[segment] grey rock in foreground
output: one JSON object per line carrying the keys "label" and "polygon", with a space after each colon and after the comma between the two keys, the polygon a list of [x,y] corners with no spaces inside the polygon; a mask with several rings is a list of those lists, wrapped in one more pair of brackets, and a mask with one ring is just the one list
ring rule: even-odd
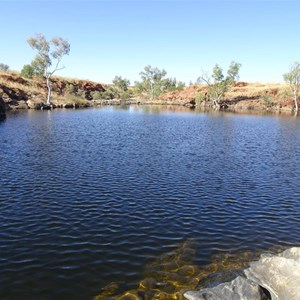
{"label": "grey rock in foreground", "polygon": [[189,300],[202,300],[206,299],[217,300],[259,300],[266,299],[266,295],[263,291],[262,287],[268,291],[272,300],[300,300],[300,247],[294,247],[276,255],[270,256],[262,255],[259,261],[250,263],[250,267],[244,271],[246,278],[239,276],[237,278],[230,282],[220,284],[216,287],[203,289],[199,291],[190,291],[185,293],[184,296]]}
{"label": "grey rock in foreground", "polygon": [[200,291],[190,291],[185,293],[184,295],[187,299],[192,300],[252,300],[261,300],[261,291],[260,287],[252,282],[252,281],[240,276],[237,277],[237,278],[230,282],[223,283],[213,288],[207,288]]}
{"label": "grey rock in foreground", "polygon": [[254,282],[268,290],[270,292],[272,300],[300,300],[300,248],[295,247],[285,251],[278,255],[274,256],[262,256],[260,260],[256,262],[252,262],[249,269],[245,270],[245,275]]}

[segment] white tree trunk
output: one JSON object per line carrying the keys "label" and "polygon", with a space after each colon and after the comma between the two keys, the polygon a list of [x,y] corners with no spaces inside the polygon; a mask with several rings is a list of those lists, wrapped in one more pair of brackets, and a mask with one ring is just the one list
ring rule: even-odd
{"label": "white tree trunk", "polygon": [[47,105],[50,105],[51,103],[51,88],[50,77],[48,74],[46,77],[47,89],[48,89],[47,100]]}
{"label": "white tree trunk", "polygon": [[295,109],[295,113],[298,113],[298,96],[297,89],[294,89],[294,101]]}

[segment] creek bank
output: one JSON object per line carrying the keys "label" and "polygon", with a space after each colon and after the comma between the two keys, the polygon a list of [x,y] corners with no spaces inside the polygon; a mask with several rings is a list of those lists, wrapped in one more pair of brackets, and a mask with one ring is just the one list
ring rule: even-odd
{"label": "creek bank", "polygon": [[[108,100],[102,99],[95,99],[95,94],[100,95],[110,86],[86,80],[59,78],[52,78],[52,108],[70,108],[91,107],[101,105],[128,105],[132,104],[153,105],[169,105],[189,107],[203,110],[208,109],[212,109],[211,102],[208,98],[207,86],[203,85],[192,85],[180,90],[176,90],[162,93],[159,99],[152,101],[144,99],[143,96],[136,97],[132,97],[128,99],[112,99]],[[227,92],[224,99],[220,103],[220,110],[240,112],[254,111],[259,112],[263,111],[280,113],[281,112],[291,113],[293,110],[294,102],[289,87],[284,84],[269,84],[238,82],[231,90]],[[18,109],[40,109],[46,106],[46,83],[40,79],[26,79],[21,77],[19,73],[0,73],[0,97],[4,101],[6,111]]]}
{"label": "creek bank", "polygon": [[282,253],[275,255],[261,255],[260,260],[250,263],[250,267],[244,270],[242,276],[236,277],[233,281],[220,284],[216,286],[203,289],[199,291],[189,291],[184,293],[184,297],[189,300],[203,300],[207,299],[218,300],[300,300],[300,247],[293,247],[282,252]]}

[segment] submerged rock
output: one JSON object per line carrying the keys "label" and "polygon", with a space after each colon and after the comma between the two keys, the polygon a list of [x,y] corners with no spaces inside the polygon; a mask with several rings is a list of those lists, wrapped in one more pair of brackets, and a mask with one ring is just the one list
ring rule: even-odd
{"label": "submerged rock", "polygon": [[298,248],[294,247],[276,255],[262,255],[260,259],[257,261],[250,263],[250,267],[244,271],[245,277],[239,276],[232,281],[220,284],[212,288],[205,288],[198,291],[189,291],[183,294],[189,300],[202,300],[206,299],[219,300],[248,300],[263,300],[267,299],[278,300],[300,300],[300,247]]}

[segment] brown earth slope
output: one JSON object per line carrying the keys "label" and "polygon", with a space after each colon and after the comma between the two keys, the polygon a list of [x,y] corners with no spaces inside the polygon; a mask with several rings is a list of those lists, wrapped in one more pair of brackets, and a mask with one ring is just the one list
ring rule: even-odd
{"label": "brown earth slope", "polygon": [[[254,83],[238,82],[232,89],[227,92],[221,104],[221,106],[231,110],[260,110],[293,111],[293,98],[289,86],[282,83],[270,83],[266,84],[258,83]],[[192,85],[181,91],[174,91],[166,93],[160,98],[161,102],[168,104],[176,103],[183,104],[191,103],[201,107],[210,106],[210,102],[207,98],[207,87],[204,85]]]}
{"label": "brown earth slope", "polygon": [[[11,109],[32,108],[40,108],[46,101],[47,91],[46,82],[42,79],[26,79],[21,77],[18,73],[10,72],[2,72],[0,75],[0,97],[5,104],[7,110]],[[92,97],[91,93],[96,91],[101,92],[105,91],[105,88],[101,84],[85,80],[69,79],[55,77],[52,80],[52,101],[55,106],[65,106],[69,104],[88,105]]]}

